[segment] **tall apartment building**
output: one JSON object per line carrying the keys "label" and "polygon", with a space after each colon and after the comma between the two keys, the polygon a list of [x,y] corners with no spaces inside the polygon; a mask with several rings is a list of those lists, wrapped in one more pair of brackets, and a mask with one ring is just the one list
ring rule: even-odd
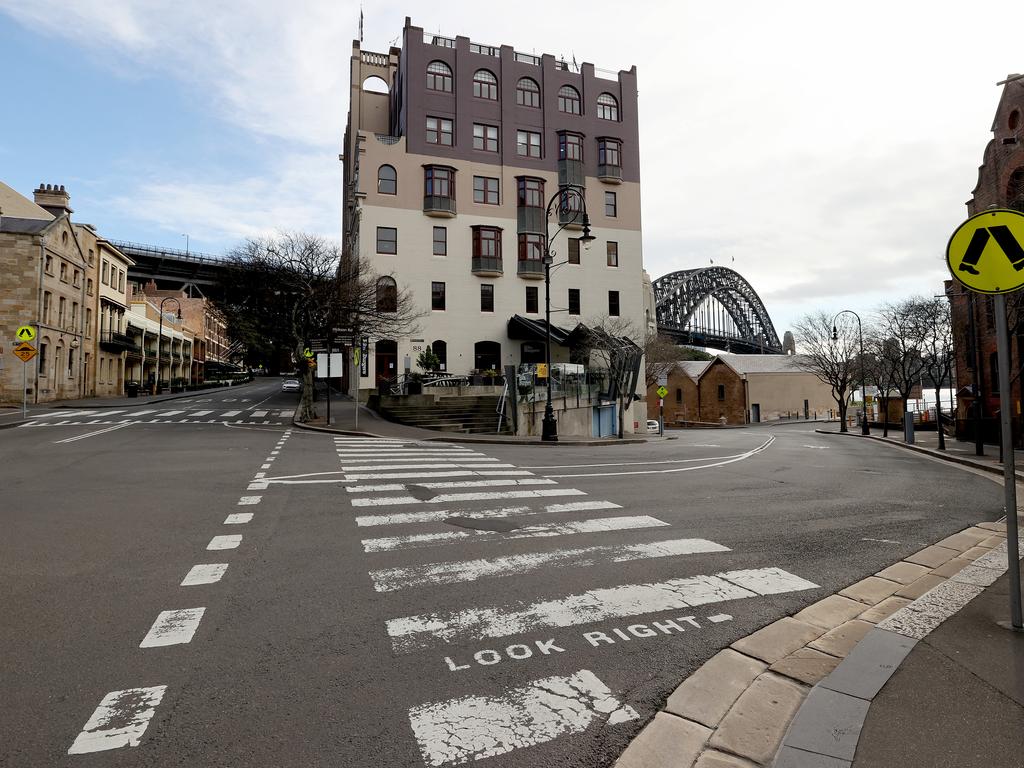
{"label": "tall apartment building", "polygon": [[[641,235],[636,67],[610,75],[585,62],[578,69],[553,56],[520,53],[509,46],[480,45],[467,38],[426,34],[406,18],[402,46],[381,54],[365,51],[354,41],[350,77],[350,106],[344,153],[344,221],[346,255],[363,257],[378,275],[378,309],[393,303],[397,286],[408,287],[422,316],[417,331],[404,338],[372,339],[360,386],[365,389],[405,371],[428,344],[449,373],[460,374],[544,361],[544,255],[548,224],[554,267],[551,277],[552,326],[571,332],[577,325],[629,321],[639,337],[646,327]],[[583,191],[594,242],[581,248],[582,216],[554,235],[576,212],[555,203],[550,221],[545,218],[546,205],[567,185]],[[555,362],[571,360],[567,334],[558,332],[551,354]]]}

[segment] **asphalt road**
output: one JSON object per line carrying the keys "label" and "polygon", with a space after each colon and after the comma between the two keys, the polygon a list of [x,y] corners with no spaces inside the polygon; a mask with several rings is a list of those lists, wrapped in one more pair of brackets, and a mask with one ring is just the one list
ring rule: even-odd
{"label": "asphalt road", "polygon": [[611,447],[422,444],[343,438],[291,429],[281,414],[297,402],[272,379],[230,393],[165,403],[169,418],[131,408],[92,424],[41,414],[35,426],[0,431],[3,489],[0,547],[1,766],[447,766],[480,759],[485,766],[607,766],[676,685],[721,647],[971,523],[1001,517],[1001,488],[990,479],[884,445],[815,434],[810,425],[679,433],[679,440]]}

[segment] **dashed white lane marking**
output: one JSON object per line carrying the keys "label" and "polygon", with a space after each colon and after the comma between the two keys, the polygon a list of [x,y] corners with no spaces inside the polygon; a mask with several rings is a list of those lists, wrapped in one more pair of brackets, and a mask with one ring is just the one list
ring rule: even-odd
{"label": "dashed white lane marking", "polygon": [[228,567],[226,563],[219,564],[199,564],[192,567],[189,572],[179,586],[190,586],[214,583],[220,580]]}
{"label": "dashed white lane marking", "polygon": [[[352,506],[358,507],[369,506],[386,506],[408,504],[458,503],[469,501],[480,501],[504,499],[549,497],[587,495],[584,491],[573,488],[556,488],[552,489],[520,490],[441,494],[425,500],[418,499],[414,497],[382,497],[356,498],[351,500]],[[250,484],[250,489],[254,490]]]}
{"label": "dashed white lane marking", "polygon": [[545,478],[526,478],[524,479],[498,479],[455,481],[445,481],[402,484],[391,484],[368,486],[352,486],[345,489],[351,493],[356,493],[382,491],[398,491],[407,490],[407,485],[431,489],[447,489],[485,487],[520,486],[543,485],[554,485],[556,481]]}
{"label": "dashed white lane marking", "polygon": [[346,474],[345,478],[349,481],[360,481],[364,480],[434,478],[451,477],[514,477],[531,476],[532,472],[525,470],[477,470],[453,469],[442,471],[412,472],[352,474]]}
{"label": "dashed white lane marking", "polygon": [[425,762],[432,768],[475,761],[548,742],[562,735],[585,732],[594,722],[605,721],[611,725],[638,719],[639,715],[634,709],[616,699],[607,686],[587,669],[571,675],[548,677],[508,691],[499,696],[469,696],[414,707],[409,713],[410,722]]}
{"label": "dashed white lane marking", "polygon": [[131,425],[131,423],[122,423],[102,429],[57,441],[55,441],[55,444],[59,444],[68,443],[81,440],[111,432]]}
{"label": "dashed white lane marking", "polygon": [[161,685],[152,687],[121,690],[108,693],[102,700],[83,728],[68,751],[69,754],[82,754],[138,745],[168,686]]}
{"label": "dashed white lane marking", "polygon": [[260,470],[265,470],[270,468],[272,464],[268,463],[265,463],[260,466]]}
{"label": "dashed white lane marking", "polygon": [[598,589],[530,604],[516,603],[509,606],[498,606],[399,618],[387,621],[387,629],[396,652],[411,652],[437,643],[470,642],[530,633],[548,627],[566,627],[637,615],[668,611],[765,594],[776,594],[818,588],[815,584],[776,567],[675,579],[659,583],[634,584]]}
{"label": "dashed white lane marking", "polygon": [[140,648],[159,647],[187,643],[191,641],[205,611],[205,607],[164,611],[160,613],[144,639],[140,644]]}
{"label": "dashed white lane marking", "polygon": [[226,418],[235,416],[239,415],[242,411],[236,410],[224,412],[221,416],[221,418]]}
{"label": "dashed white lane marking", "polygon": [[170,410],[165,412],[156,414],[156,417],[163,418],[181,414],[187,412],[184,410]]}
{"label": "dashed white lane marking", "polygon": [[615,563],[694,554],[731,551],[726,547],[704,539],[677,539],[643,544],[596,546],[455,562],[444,562],[371,571],[370,576],[377,592],[397,591],[405,588],[473,581],[481,578],[515,576],[548,567],[586,567],[601,563]]}
{"label": "dashed white lane marking", "polygon": [[266,417],[268,412],[264,410],[254,410],[251,415],[254,418],[262,418]]}
{"label": "dashed white lane marking", "polygon": [[411,523],[421,523],[442,521],[453,516],[475,519],[496,518],[511,516],[598,510],[605,509],[620,509],[621,505],[608,501],[601,500],[550,504],[538,510],[534,510],[527,506],[519,506],[473,511],[451,510],[435,510],[400,513],[385,515],[369,515],[356,517],[356,524],[361,527],[367,527]]}
{"label": "dashed white lane marking", "polygon": [[266,490],[269,486],[268,482],[262,481],[260,482],[252,482],[247,486],[247,490],[251,491],[258,490]]}
{"label": "dashed white lane marking", "polygon": [[207,546],[207,550],[224,550],[237,548],[242,540],[242,535],[219,535],[213,537]]}
{"label": "dashed white lane marking", "polygon": [[262,496],[256,496],[242,496],[239,500],[237,504],[240,505],[253,505],[261,503]]}
{"label": "dashed white lane marking", "polygon": [[723,613],[706,617],[709,622],[716,623],[720,623],[732,620],[732,615]]}
{"label": "dashed white lane marking", "polygon": [[198,411],[191,412],[191,415],[196,417],[208,415],[214,412],[211,410],[202,410]]}
{"label": "dashed white lane marking", "polygon": [[366,553],[433,545],[442,542],[458,540],[476,536],[506,539],[545,537],[648,528],[665,526],[669,524],[649,516],[623,516],[559,523],[542,524],[520,528],[507,532],[478,529],[366,539],[362,541]]}
{"label": "dashed white lane marking", "polygon": [[224,521],[224,524],[244,524],[250,522],[253,518],[253,513],[233,513],[228,515]]}

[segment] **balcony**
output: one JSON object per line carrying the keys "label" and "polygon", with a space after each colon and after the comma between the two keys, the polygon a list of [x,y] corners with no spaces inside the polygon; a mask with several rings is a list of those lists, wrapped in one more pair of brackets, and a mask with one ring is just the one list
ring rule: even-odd
{"label": "balcony", "polygon": [[543,261],[535,259],[523,259],[518,262],[518,275],[526,279],[543,279],[544,275],[544,266]]}
{"label": "balcony", "polygon": [[135,342],[132,336],[117,332],[111,331],[103,331],[100,336],[99,342],[102,349],[106,351],[117,353],[124,351],[133,351],[138,352],[139,347]]}
{"label": "balcony", "polygon": [[562,159],[558,161],[558,182],[560,187],[568,186],[583,187],[585,183],[585,171],[583,162],[579,160],[567,159]]}
{"label": "balcony", "polygon": [[428,195],[424,197],[423,208],[423,212],[430,216],[446,218],[453,218],[456,214],[456,205],[454,197],[445,197],[434,195]]}
{"label": "balcony", "polygon": [[598,179],[604,182],[614,184],[620,184],[622,181],[622,170],[621,166],[602,164],[598,164]]}
{"label": "balcony", "polygon": [[545,208],[520,206],[517,210],[517,229],[518,233],[528,233],[545,234],[546,230],[545,212]]}
{"label": "balcony", "polygon": [[503,274],[502,257],[478,256],[472,256],[472,271],[474,275],[493,277],[500,276]]}

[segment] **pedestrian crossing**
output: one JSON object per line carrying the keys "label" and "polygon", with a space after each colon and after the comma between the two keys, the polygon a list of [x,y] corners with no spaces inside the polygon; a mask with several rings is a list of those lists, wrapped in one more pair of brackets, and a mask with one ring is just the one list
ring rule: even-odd
{"label": "pedestrian crossing", "polygon": [[140,424],[217,424],[227,421],[232,424],[251,425],[280,425],[291,422],[295,409],[270,409],[249,411],[209,409],[201,410],[151,408],[134,410],[100,408],[96,409],[70,410],[61,409],[39,414],[30,415],[30,420],[19,427],[33,428],[55,426],[107,425],[135,423]]}
{"label": "pedestrian crossing", "polygon": [[[334,441],[347,503],[358,512],[353,519],[372,586],[386,607],[392,595],[419,589],[416,614],[387,611],[382,626],[396,655],[441,651],[451,672],[470,668],[451,659],[460,648],[503,648],[507,658],[520,660],[563,652],[550,632],[621,620],[628,629],[582,632],[592,647],[640,632],[669,634],[731,620],[716,604],[818,588],[814,583],[776,567],[710,569],[696,574],[686,558],[731,552],[723,544],[673,531],[673,525],[650,514],[631,514],[615,501],[590,497],[585,491],[487,456],[470,447],[384,438],[337,436]],[[591,670],[531,680],[525,665],[521,683],[458,697],[415,702],[408,710],[409,723],[425,766],[445,768],[547,743],[594,727],[608,727],[638,719],[641,715]],[[631,580],[607,587],[606,581],[620,564],[656,560],[679,574],[646,584]],[[445,604],[446,589],[474,582],[478,605],[453,608]],[[595,576],[592,589],[560,590],[557,573],[568,569]],[[507,579],[534,575],[538,594],[510,600]],[[500,662],[502,652],[482,649],[471,656],[482,666]],[[461,544],[458,556],[445,556],[445,548]],[[466,545],[478,556],[466,556]]]}

